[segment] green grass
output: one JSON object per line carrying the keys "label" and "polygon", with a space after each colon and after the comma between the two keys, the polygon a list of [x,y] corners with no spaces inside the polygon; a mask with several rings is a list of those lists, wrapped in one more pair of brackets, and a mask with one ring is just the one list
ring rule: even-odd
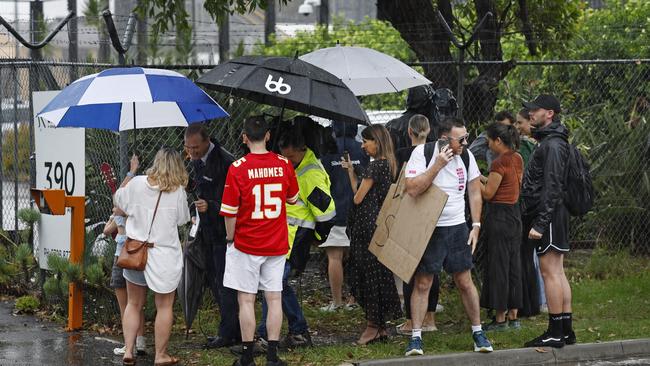
{"label": "green grass", "polygon": [[[587,257],[579,258],[575,255],[569,262],[579,266],[581,272],[574,268],[568,271],[572,280],[574,315],[574,328],[580,343],[608,341],[648,337],[650,331],[650,273],[647,259],[637,259],[630,257],[615,257],[608,261],[603,260],[607,253],[595,251]],[[293,365],[334,365],[359,360],[401,357],[406,346],[407,337],[394,335],[385,343],[359,347],[352,344],[364,327],[364,318],[362,310],[342,311],[331,314],[319,313],[318,307],[324,305],[313,300],[316,295],[305,299],[304,308],[316,347],[281,353],[281,357]],[[461,307],[457,291],[443,286],[441,298],[446,310],[437,315],[438,332],[424,334],[425,350],[427,355],[472,351],[472,343],[469,323]],[[231,365],[235,358],[228,350],[201,350],[200,346],[205,338],[198,330],[200,325],[206,333],[213,334],[218,318],[214,311],[203,310],[194,325],[197,333],[191,334],[189,340],[185,340],[182,319],[178,319],[174,338],[171,343],[171,352],[179,356],[189,364],[198,365]],[[538,335],[547,327],[547,316],[543,315],[522,320],[522,330],[488,333],[496,349],[520,348],[524,342]],[[257,364],[264,364],[264,357],[256,359]],[[619,270],[622,265],[628,270]],[[607,276],[602,273],[614,273]]]}

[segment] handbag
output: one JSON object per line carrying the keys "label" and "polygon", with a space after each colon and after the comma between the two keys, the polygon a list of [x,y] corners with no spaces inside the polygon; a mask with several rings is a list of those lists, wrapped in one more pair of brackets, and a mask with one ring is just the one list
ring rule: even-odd
{"label": "handbag", "polygon": [[148,242],[157,211],[162,192],[161,190],[158,197],[146,242],[130,238],[126,240],[116,263],[118,266],[124,269],[128,269],[140,271],[144,271],[147,261],[147,254],[148,248],[152,248],[155,244]]}

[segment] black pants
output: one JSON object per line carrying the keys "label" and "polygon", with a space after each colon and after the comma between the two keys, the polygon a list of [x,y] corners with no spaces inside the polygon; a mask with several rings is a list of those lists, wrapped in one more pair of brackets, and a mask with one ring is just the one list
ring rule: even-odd
{"label": "black pants", "polygon": [[501,311],[509,309],[518,309],[522,307],[521,259],[520,254],[522,226],[519,205],[492,203],[487,203],[484,228],[485,232],[485,244],[487,248],[487,262],[480,301],[482,307]]}
{"label": "black pants", "polygon": [[237,297],[237,291],[223,286],[223,282],[225,267],[225,255],[227,246],[224,241],[223,245],[208,244],[212,251],[211,255],[208,256],[206,272],[207,283],[211,290],[215,301],[219,305],[220,315],[220,321],[218,335],[228,340],[233,340],[239,342],[241,339],[241,335],[238,314],[239,309]]}
{"label": "black pants", "polygon": [[522,305],[518,313],[520,317],[526,317],[538,315],[540,312],[540,297],[538,277],[534,262],[535,250],[535,245],[529,241],[528,236],[530,228],[530,223],[531,219],[522,216],[522,228],[521,263],[522,300]]}
{"label": "black pants", "polygon": [[[428,301],[428,305],[427,312],[435,312],[438,303],[440,286],[438,274],[434,274],[433,278],[433,282],[429,293]],[[414,276],[409,283],[405,282],[403,283],[403,287],[404,305],[406,317],[407,319],[411,319],[411,296],[413,291],[414,285]]]}

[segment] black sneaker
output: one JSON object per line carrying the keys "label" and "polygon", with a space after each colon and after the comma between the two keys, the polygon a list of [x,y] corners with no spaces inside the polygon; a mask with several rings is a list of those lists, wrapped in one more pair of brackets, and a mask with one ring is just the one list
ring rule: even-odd
{"label": "black sneaker", "polygon": [[[265,339],[261,338],[256,338],[253,348],[253,356],[259,356],[263,355],[267,353],[268,343]],[[229,348],[230,352],[237,356],[241,356],[243,353],[243,345],[240,343]]]}
{"label": "black sneaker", "polygon": [[564,337],[554,338],[548,330],[538,337],[532,340],[525,343],[523,347],[548,347],[561,348],[565,346]]}
{"label": "black sneaker", "polygon": [[567,345],[572,345],[576,343],[577,343],[576,335],[574,331],[572,329],[568,334],[564,335],[564,343]]}
{"label": "black sneaker", "polygon": [[499,322],[497,322],[495,318],[494,320],[493,320],[489,323],[484,325],[483,328],[484,331],[489,332],[493,331],[500,332],[508,330],[508,325],[507,321]]}
{"label": "black sneaker", "polygon": [[292,348],[309,347],[313,345],[309,332],[308,331],[301,334],[288,334],[280,340],[279,344],[279,348],[286,349]]}
{"label": "black sneaker", "polygon": [[287,363],[284,361],[278,358],[276,361],[271,361],[267,360],[265,365],[268,366],[287,366]]}

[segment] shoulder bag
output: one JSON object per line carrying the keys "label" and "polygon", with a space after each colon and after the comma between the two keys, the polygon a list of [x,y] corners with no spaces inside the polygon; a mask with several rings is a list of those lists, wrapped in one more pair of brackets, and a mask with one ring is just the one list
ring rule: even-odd
{"label": "shoulder bag", "polygon": [[146,241],[142,241],[130,238],[126,240],[116,263],[120,268],[142,271],[145,269],[148,257],[147,252],[148,248],[152,248],[155,244],[148,242],[157,211],[157,210],[162,193],[162,190],[159,194],[152,219],[148,235]]}

